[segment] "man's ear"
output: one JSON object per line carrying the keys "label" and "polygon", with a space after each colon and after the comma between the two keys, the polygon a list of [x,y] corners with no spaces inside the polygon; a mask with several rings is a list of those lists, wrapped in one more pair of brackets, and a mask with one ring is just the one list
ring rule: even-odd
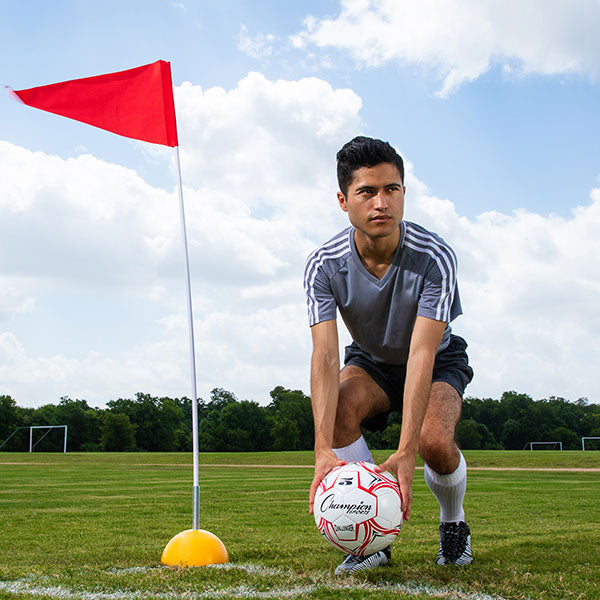
{"label": "man's ear", "polygon": [[347,206],[346,199],[343,193],[339,192],[337,192],[337,198],[340,206],[343,211],[347,212]]}

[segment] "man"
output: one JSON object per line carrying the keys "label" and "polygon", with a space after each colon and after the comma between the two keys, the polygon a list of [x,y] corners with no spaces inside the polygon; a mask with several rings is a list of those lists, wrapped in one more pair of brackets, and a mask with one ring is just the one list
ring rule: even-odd
{"label": "man", "polygon": [[[436,564],[467,564],[472,562],[470,533],[462,506],[466,488],[466,464],[453,438],[462,408],[462,395],[473,374],[465,351],[467,342],[451,333],[450,322],[462,313],[456,281],[456,257],[448,245],[436,235],[415,224],[403,221],[405,187],[403,160],[387,142],[359,136],[346,144],[337,154],[338,198],[341,209],[346,212],[352,225],[311,254],[307,260],[304,280],[313,345],[311,364],[311,390],[315,428],[315,474],[310,490],[310,509],[312,513],[315,492],[322,478],[333,468],[346,462],[373,461],[361,432],[361,426],[383,430],[390,410],[402,410],[402,424],[398,450],[376,469],[391,472],[398,478],[404,519],[409,519],[412,499],[412,481],[417,450],[425,462],[425,481],[440,503],[440,544]],[[336,574],[349,573],[390,563],[390,547],[382,551],[366,557],[348,555],[336,570]],[[340,372],[336,313],[338,309],[354,341],[345,350],[345,365]]]}

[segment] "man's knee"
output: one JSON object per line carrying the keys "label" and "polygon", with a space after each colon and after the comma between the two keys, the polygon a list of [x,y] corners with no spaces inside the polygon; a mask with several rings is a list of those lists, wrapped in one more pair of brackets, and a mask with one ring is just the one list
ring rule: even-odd
{"label": "man's knee", "polygon": [[446,383],[438,382],[433,384],[428,408],[421,431],[419,442],[419,452],[424,461],[435,471],[441,474],[452,472],[458,464],[459,456],[458,449],[454,440],[456,426],[460,417],[462,401],[456,390]]}
{"label": "man's knee", "polygon": [[363,420],[375,414],[388,410],[389,402],[386,395],[364,370],[352,365],[344,368],[340,375],[339,393],[334,432],[334,448],[354,442],[360,436],[360,426]]}
{"label": "man's knee", "polygon": [[335,431],[345,430],[351,428],[355,428],[360,425],[358,414],[358,410],[360,406],[360,392],[353,386],[340,384],[340,388],[335,423]]}
{"label": "man's knee", "polygon": [[359,428],[362,421],[372,409],[373,399],[369,389],[369,381],[366,379],[367,375],[355,366],[356,372],[346,367],[346,372],[342,372],[340,379],[339,394],[336,418],[336,429]]}
{"label": "man's knee", "polygon": [[428,428],[424,426],[421,432],[419,443],[419,453],[425,462],[429,463],[433,468],[433,463],[447,462],[454,454],[455,450],[454,435],[454,431],[448,431],[438,427],[432,427]]}

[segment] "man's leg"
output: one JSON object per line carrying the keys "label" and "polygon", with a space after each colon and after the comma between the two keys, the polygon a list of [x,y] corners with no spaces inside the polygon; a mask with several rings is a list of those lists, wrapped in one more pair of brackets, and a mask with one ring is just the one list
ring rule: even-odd
{"label": "man's leg", "polygon": [[390,407],[389,399],[385,393],[363,369],[355,365],[347,365],[340,371],[340,384],[338,405],[335,424],[333,441],[334,451],[339,458],[348,462],[367,461],[372,463],[372,457],[361,432],[360,426],[363,421],[380,413],[388,411]]}
{"label": "man's leg", "polygon": [[465,522],[463,503],[466,487],[467,474],[465,461],[454,440],[455,429],[460,417],[462,406],[462,400],[456,390],[445,382],[433,382],[431,390],[429,404],[420,436],[419,451],[425,463],[425,481],[440,503],[440,528],[441,542],[437,560],[437,564],[467,564],[472,562],[470,531]]}
{"label": "man's leg", "polygon": [[[390,407],[389,399],[385,393],[363,369],[355,365],[347,365],[340,371],[340,383],[338,407],[336,417],[333,442],[335,454],[341,459],[347,462],[355,462],[360,461],[373,462],[370,452],[362,435],[360,426],[363,421],[380,413],[388,411]],[[335,570],[336,575],[347,575],[367,569],[388,564],[391,554],[389,547],[368,556],[355,556],[348,554],[340,565]]]}

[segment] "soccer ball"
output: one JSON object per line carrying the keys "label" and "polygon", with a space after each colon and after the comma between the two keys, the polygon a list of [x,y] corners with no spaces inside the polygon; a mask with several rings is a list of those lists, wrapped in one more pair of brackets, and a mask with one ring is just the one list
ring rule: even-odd
{"label": "soccer ball", "polygon": [[401,499],[397,482],[388,472],[379,473],[374,470],[375,465],[367,462],[357,462],[334,468],[321,482],[316,492],[314,504],[314,516],[317,527],[325,539],[337,548],[354,555],[368,555],[387,547],[399,534],[402,523]]}

